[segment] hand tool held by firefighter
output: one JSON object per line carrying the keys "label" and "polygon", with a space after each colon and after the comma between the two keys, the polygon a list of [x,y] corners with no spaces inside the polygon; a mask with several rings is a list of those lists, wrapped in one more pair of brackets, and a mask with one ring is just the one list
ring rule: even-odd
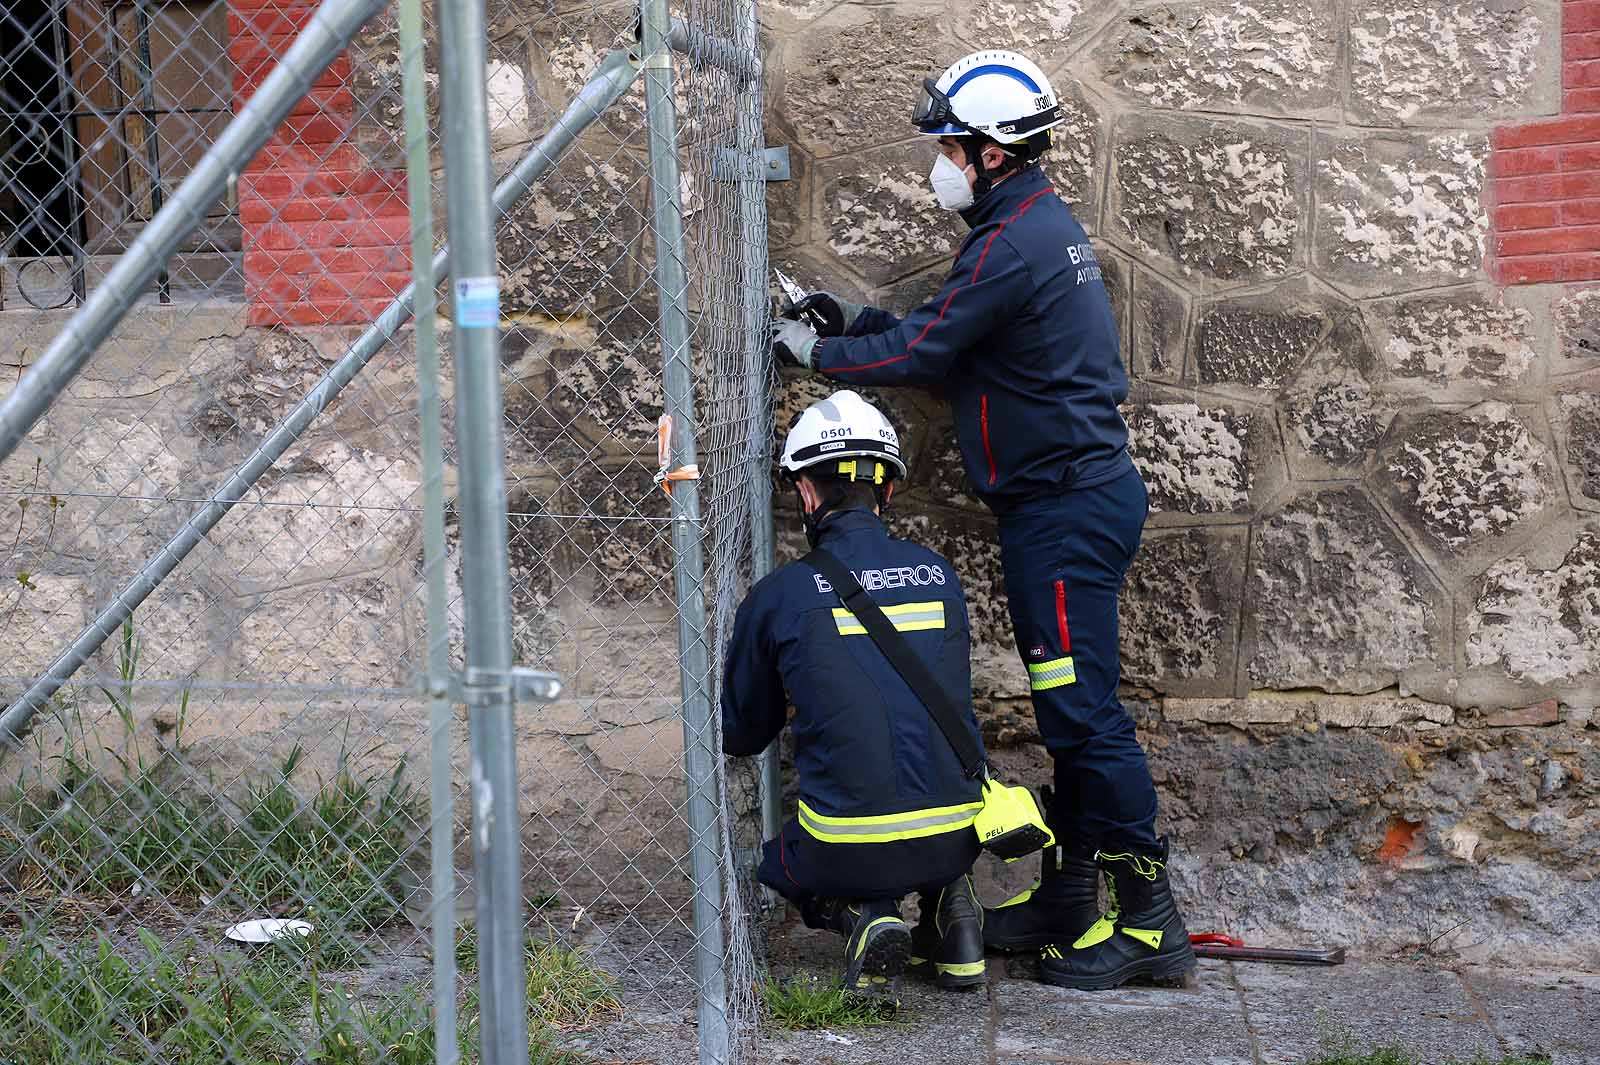
{"label": "hand tool held by firefighter", "polygon": [[978,743],[963,726],[957,711],[929,670],[845,565],[829,552],[816,547],[801,560],[819,571],[928,711],[955,752],[968,778],[983,780],[983,804],[974,825],[982,847],[1009,863],[1054,844],[1054,837],[1046,825],[1032,794],[1023,786],[1009,787],[990,777]]}

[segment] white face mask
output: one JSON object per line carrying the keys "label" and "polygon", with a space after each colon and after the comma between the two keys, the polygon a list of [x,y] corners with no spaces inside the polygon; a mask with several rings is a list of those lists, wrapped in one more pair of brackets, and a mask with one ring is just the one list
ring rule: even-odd
{"label": "white face mask", "polygon": [[930,177],[930,183],[941,207],[951,211],[959,211],[971,206],[975,201],[974,191],[964,169],[941,153],[936,157]]}

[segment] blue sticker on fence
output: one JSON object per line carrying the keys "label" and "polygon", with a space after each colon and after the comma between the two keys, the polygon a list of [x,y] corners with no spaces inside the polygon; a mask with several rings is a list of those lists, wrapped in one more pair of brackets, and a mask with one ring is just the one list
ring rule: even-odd
{"label": "blue sticker on fence", "polygon": [[455,282],[455,298],[456,324],[460,327],[496,328],[499,323],[499,293],[497,276],[460,278]]}

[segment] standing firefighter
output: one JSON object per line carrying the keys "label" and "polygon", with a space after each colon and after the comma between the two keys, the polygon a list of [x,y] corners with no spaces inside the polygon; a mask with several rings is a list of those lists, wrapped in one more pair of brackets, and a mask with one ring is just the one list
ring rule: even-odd
{"label": "standing firefighter", "polygon": [[[998,950],[1041,950],[1041,974],[1050,983],[1079,988],[1111,988],[1137,977],[1177,977],[1196,964],[1168,881],[1166,841],[1155,834],[1156,793],[1132,720],[1119,703],[1118,593],[1139,544],[1148,508],[1148,493],[1127,452],[1127,430],[1117,408],[1128,392],[1115,323],[1094,250],[1038,164],[1062,115],[1055,94],[1039,67],[1012,51],[983,51],[964,57],[925,85],[914,124],[940,146],[930,181],[941,206],[959,212],[971,229],[939,294],[903,319],[817,292],[789,312],[820,323],[820,335],[797,319],[774,323],[775,357],[851,384],[937,386],[950,401],[966,472],[976,492],[997,516],[1005,583],[1017,647],[1028,674],[1038,725],[1056,767],[1049,817],[1059,845],[1047,856],[1039,885],[986,915],[985,941]],[[1110,909],[1101,915],[1096,900],[1097,868],[1110,887]]]}
{"label": "standing firefighter", "polygon": [[[845,984],[854,990],[889,992],[908,961],[946,987],[973,987],[985,981],[982,915],[969,874],[980,847],[973,826],[981,805],[982,782],[966,774],[950,742],[842,598],[855,590],[836,590],[820,570],[837,562],[880,609],[960,712],[960,724],[980,752],[981,742],[970,704],[969,629],[965,601],[953,567],[942,557],[916,544],[890,538],[879,516],[904,468],[895,430],[880,412],[852,391],[841,391],[805,410],[788,434],[781,461],[783,475],[795,486],[812,554],[775,571],[755,586],[738,610],[726,658],[722,705],[725,750],[731,755],[757,755],[784,729],[787,702],[794,703],[793,729],[800,798],[798,813],[764,848],[758,878],[798,907],[808,927],[833,929],[846,937]],[[901,919],[898,901],[913,890],[921,893],[924,918],[913,934]],[[812,565],[822,551],[833,559]]]}

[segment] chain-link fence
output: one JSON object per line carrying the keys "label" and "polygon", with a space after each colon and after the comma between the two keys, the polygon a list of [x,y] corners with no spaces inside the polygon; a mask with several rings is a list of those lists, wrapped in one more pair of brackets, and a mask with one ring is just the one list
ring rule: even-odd
{"label": "chain-link fence", "polygon": [[[305,4],[250,0],[0,0],[0,361],[11,368],[0,431],[1,568],[0,1062],[434,1062],[437,1031],[454,1031],[462,1061],[479,1060],[475,840],[487,813],[459,699],[471,688],[466,573],[471,565],[453,361],[476,309],[444,299],[412,327],[412,210],[407,192],[406,45],[424,48],[425,81],[411,85],[412,127],[432,129],[433,213],[444,215],[447,62],[427,4],[421,46],[394,11],[360,0]],[[487,11],[487,97],[498,225],[499,356],[513,660],[560,676],[559,698],[520,703],[513,720],[522,857],[521,944],[533,1061],[650,1060],[634,1028],[640,1017],[674,1017],[705,1060],[729,1060],[755,1024],[745,853],[757,842],[758,787],[752,765],[723,768],[711,723],[720,648],[737,599],[770,555],[760,77],[753,3],[713,0],[676,7],[674,110],[661,107],[666,64],[642,45],[637,5],[494,2]],[[418,419],[434,326],[444,352],[443,551],[427,549],[429,452]],[[449,677],[429,665],[429,577],[443,577]],[[427,837],[449,797],[450,897],[437,899]],[[460,914],[451,988],[435,988],[435,920]],[[430,691],[452,700],[442,744],[432,744]],[[670,255],[675,216],[687,234],[681,261]]]}

